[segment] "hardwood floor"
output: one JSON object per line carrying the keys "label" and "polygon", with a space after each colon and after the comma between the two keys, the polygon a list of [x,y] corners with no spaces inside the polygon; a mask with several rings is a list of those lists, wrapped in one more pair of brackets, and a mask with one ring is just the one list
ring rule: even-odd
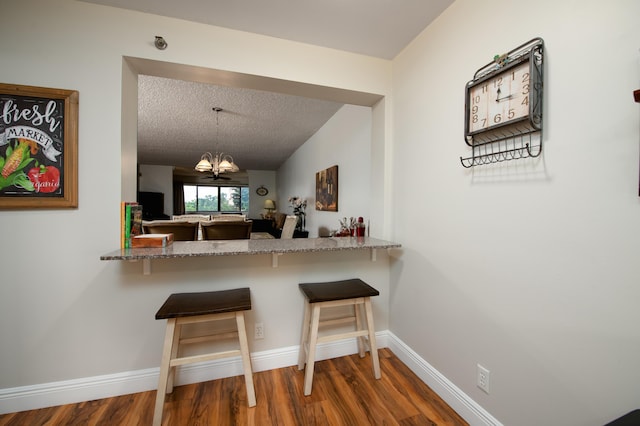
{"label": "hardwood floor", "polygon": [[[390,350],[385,348],[379,351],[382,376],[380,380],[374,380],[369,355],[362,359],[355,355],[316,362],[312,396],[303,396],[303,372],[293,366],[275,370],[254,373],[257,402],[256,407],[248,408],[243,376],[177,387],[165,400],[163,425],[276,425],[280,426],[321,425],[423,425],[432,426],[468,424],[459,416],[401,362]],[[151,425],[155,391],[141,393],[23,412],[0,415],[0,426],[27,425]]]}

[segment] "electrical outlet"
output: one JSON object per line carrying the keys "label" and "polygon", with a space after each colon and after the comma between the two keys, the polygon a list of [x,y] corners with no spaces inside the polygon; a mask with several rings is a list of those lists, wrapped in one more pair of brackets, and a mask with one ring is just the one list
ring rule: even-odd
{"label": "electrical outlet", "polygon": [[264,339],[264,324],[261,322],[257,323],[255,323],[254,335],[254,339]]}
{"label": "electrical outlet", "polygon": [[489,394],[490,375],[490,371],[479,364],[477,364],[477,385],[480,389]]}

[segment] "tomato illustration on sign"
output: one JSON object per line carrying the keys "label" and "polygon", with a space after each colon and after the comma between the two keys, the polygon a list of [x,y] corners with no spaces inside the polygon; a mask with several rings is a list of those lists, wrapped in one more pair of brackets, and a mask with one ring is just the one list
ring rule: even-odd
{"label": "tomato illustration on sign", "polygon": [[29,170],[28,175],[30,181],[32,182],[36,192],[47,193],[53,192],[59,188],[60,184],[60,174],[59,169],[54,166],[48,166],[40,165],[39,167],[35,167]]}

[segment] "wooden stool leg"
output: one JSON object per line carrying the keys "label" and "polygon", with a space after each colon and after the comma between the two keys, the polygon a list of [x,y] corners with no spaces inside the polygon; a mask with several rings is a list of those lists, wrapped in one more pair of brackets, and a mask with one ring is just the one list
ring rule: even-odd
{"label": "wooden stool leg", "polygon": [[308,352],[306,362],[304,384],[304,395],[307,396],[311,395],[316,350],[318,335],[320,312],[320,306],[317,304],[313,304],[312,311],[312,315],[310,329],[310,334],[308,348]]}
{"label": "wooden stool leg", "polygon": [[162,418],[168,377],[169,373],[172,348],[174,341],[174,335],[176,324],[176,318],[170,318],[167,321],[163,351],[159,377],[159,381],[156,398],[153,420],[153,426],[161,426]]}
{"label": "wooden stool leg", "polygon": [[[363,328],[362,313],[361,304],[356,302],[353,306],[356,323],[356,330],[359,331],[365,329]],[[360,358],[364,358],[365,354],[364,336],[358,336],[357,339],[358,350]]]}
{"label": "wooden stool leg", "polygon": [[299,353],[298,368],[300,371],[304,368],[306,360],[306,354],[307,350],[306,346],[309,335],[309,331],[311,311],[310,305],[305,297],[304,310],[304,315],[302,327]]}
{"label": "wooden stool leg", "polygon": [[369,335],[368,333],[369,346],[371,354],[373,366],[374,376],[376,379],[380,379],[381,377],[378,352],[376,341],[374,325],[372,309],[370,297],[366,297],[364,302],[365,308],[367,324]]}
{"label": "wooden stool leg", "polygon": [[[170,360],[177,358],[180,346],[180,339],[182,327],[176,319],[176,325],[174,329],[171,355]],[[169,367],[169,370],[167,383],[166,394],[169,394],[173,392],[176,368],[174,365],[173,367]]]}
{"label": "wooden stool leg", "polygon": [[256,400],[253,379],[251,363],[245,324],[244,311],[236,312],[236,320],[242,360],[243,366],[248,403],[249,407],[254,407],[256,404]]}

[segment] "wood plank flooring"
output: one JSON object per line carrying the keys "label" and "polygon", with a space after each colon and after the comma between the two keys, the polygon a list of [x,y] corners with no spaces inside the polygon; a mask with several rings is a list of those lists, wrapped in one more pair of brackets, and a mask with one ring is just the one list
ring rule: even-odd
{"label": "wood plank flooring", "polygon": [[[379,381],[374,379],[369,355],[362,359],[355,355],[316,362],[312,396],[303,396],[303,372],[293,366],[275,370],[254,373],[257,402],[256,407],[248,408],[244,380],[241,376],[176,387],[165,401],[163,425],[266,425],[290,426],[343,425],[425,425],[429,426],[468,425],[388,349],[379,350],[382,377]],[[33,425],[151,425],[155,391],[141,393],[23,412],[0,415],[0,426]]]}

